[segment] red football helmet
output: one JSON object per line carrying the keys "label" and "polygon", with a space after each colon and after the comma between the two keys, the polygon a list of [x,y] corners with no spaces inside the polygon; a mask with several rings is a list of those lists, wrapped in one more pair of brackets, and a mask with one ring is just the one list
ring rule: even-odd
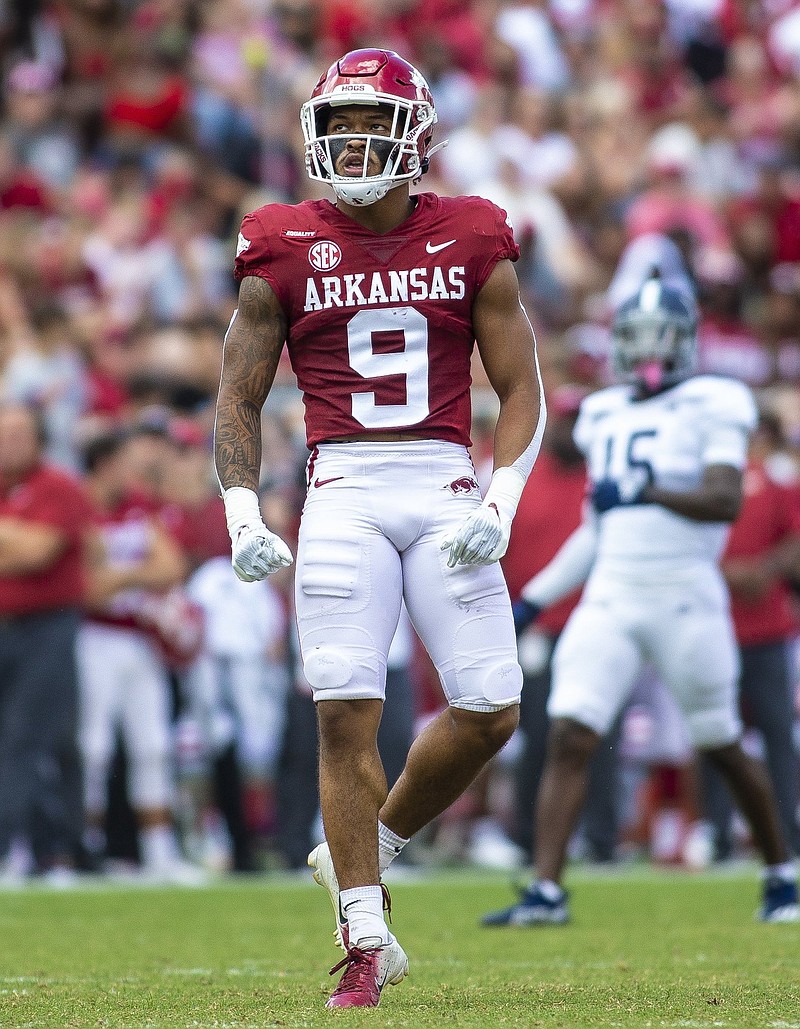
{"label": "red football helmet", "polygon": [[[436,118],[433,98],[424,77],[410,64],[393,51],[374,49],[362,49],[350,52],[333,64],[317,83],[310,98],[301,108],[301,122],[304,134],[306,167],[310,178],[330,183],[338,197],[352,205],[368,205],[382,198],[392,188],[403,182],[416,182],[427,169],[433,128]],[[392,111],[392,129],[389,137],[367,134],[355,136],[365,140],[364,170],[360,178],[337,175],[335,171],[336,148],[344,137],[326,135],[330,107],[351,105],[385,106]],[[384,159],[382,174],[368,177],[366,170],[370,147]]]}

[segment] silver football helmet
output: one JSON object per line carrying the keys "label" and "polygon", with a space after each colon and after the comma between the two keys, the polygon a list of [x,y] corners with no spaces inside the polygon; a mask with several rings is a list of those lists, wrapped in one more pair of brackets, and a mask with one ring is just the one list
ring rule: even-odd
{"label": "silver football helmet", "polygon": [[694,373],[697,365],[697,321],[696,314],[680,291],[663,283],[657,276],[647,279],[635,295],[619,307],[612,321],[612,362],[615,373],[621,380],[634,383],[652,393],[676,384]]}

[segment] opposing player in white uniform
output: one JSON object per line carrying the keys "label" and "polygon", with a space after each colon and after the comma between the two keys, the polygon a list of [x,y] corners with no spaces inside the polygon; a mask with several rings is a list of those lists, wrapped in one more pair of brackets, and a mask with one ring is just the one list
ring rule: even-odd
{"label": "opposing player in white uniform", "polygon": [[646,661],[651,663],[682,709],[693,745],[706,752],[728,781],[766,864],[761,919],[780,921],[798,918],[795,871],[780,829],[765,769],[742,751],[737,699],[738,659],[725,585],[717,564],[730,526],[739,509],[748,438],[756,423],[756,405],[747,387],[735,380],[693,375],[696,358],[695,316],[682,293],[652,277],[617,311],[612,328],[614,366],[621,383],[591,395],[583,402],[573,436],[587,458],[591,502],[584,521],[547,567],[526,585],[514,614],[519,632],[539,611],[586,580],[583,597],[567,624],[555,650],[548,757],[537,800],[534,866],[537,877],[513,907],[485,916],[485,926],[567,922],[568,909],[561,883],[567,847],[583,804],[588,760],[625,702]]}

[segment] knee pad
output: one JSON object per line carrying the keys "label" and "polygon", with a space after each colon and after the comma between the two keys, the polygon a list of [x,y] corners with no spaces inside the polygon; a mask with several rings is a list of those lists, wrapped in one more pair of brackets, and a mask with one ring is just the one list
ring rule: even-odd
{"label": "knee pad", "polygon": [[305,650],[303,669],[315,700],[385,699],[386,660],[374,646],[339,645],[321,644]]}
{"label": "knee pad", "polygon": [[305,658],[303,668],[306,679],[314,691],[325,691],[342,688],[348,684],[352,678],[353,672],[353,666],[350,657],[343,651],[331,646],[321,645],[314,647]]}
{"label": "knee pad", "polygon": [[519,703],[521,695],[523,679],[522,669],[517,661],[509,659],[496,663],[488,668],[481,662],[455,669],[453,676],[455,680],[455,690],[451,691],[448,687],[448,676],[443,677],[448,698],[452,706],[468,710],[483,711],[499,710]]}

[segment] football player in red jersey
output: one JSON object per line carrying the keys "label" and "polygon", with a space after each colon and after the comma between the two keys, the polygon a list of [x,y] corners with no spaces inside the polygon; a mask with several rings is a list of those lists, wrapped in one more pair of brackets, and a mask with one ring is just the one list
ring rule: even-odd
{"label": "football player in red jersey", "polygon": [[[309,176],[332,186],[336,199],[263,207],[244,217],[234,272],[241,283],[238,306],[226,336],[216,422],[215,453],[237,573],[245,580],[260,579],[293,561],[289,548],[262,522],[257,494],[261,446],[260,414],[285,342],[303,396],[309,449],[308,484],[297,553],[296,607],[303,666],[316,700],[320,746],[320,796],[326,840],[308,856],[316,880],[328,890],[334,905],[345,970],[328,1007],[377,1006],[382,986],[399,982],[407,972],[407,956],[384,922],[381,874],[411,836],[452,803],[516,728],[521,684],[508,591],[500,568],[520,494],[538,452],[545,417],[534,335],[520,298],[514,265],[519,252],[504,213],[486,199],[409,193],[427,168],[436,117],[431,93],[419,72],[394,52],[370,49],[348,53],[323,74],[301,112]],[[386,658],[403,600],[437,669],[449,706],[414,742],[402,775],[389,794],[375,743],[385,689]],[[501,406],[494,438],[494,475],[483,499],[470,461],[470,360],[475,343]]]}

